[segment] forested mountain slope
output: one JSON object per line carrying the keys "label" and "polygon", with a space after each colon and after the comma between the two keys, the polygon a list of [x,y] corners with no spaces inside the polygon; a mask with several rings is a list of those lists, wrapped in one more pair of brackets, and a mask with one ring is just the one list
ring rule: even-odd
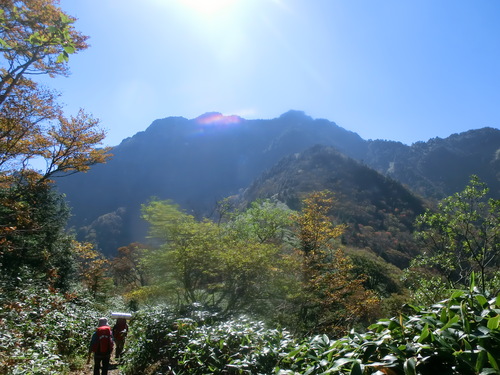
{"label": "forested mountain slope", "polygon": [[301,152],[317,144],[327,145],[402,183],[422,196],[439,198],[462,189],[468,181],[470,174],[475,173],[490,186],[492,193],[500,197],[500,133],[498,129],[487,128],[451,136],[445,139],[433,139],[408,146],[398,142],[375,140],[365,141],[355,133],[346,130],[327,120],[312,118],[299,111],[289,111],[278,118],[269,120],[246,120],[238,117],[209,113],[191,120],[180,117],[172,117],[154,121],[146,130],[126,139],[113,149],[114,158],[105,165],[96,165],[90,172],[66,177],[58,182],[59,189],[66,194],[73,211],[72,225],[78,229],[81,238],[98,242],[104,253],[113,254],[118,247],[143,238],[146,226],[140,219],[140,206],[153,196],[163,199],[171,199],[200,217],[211,213],[217,201],[245,189],[262,173],[289,155]]}
{"label": "forested mountain slope", "polygon": [[476,130],[472,130],[459,134],[454,134],[444,139],[434,138],[426,142],[418,142],[408,146],[396,142],[382,141],[368,141],[368,146],[364,160],[369,166],[407,185],[414,191],[424,196],[440,199],[463,189],[469,179],[470,175],[475,174],[490,187],[492,195],[496,198],[500,197],[500,130],[492,128],[483,128]]}
{"label": "forested mountain slope", "polygon": [[339,223],[347,223],[348,227],[343,236],[343,243],[372,251],[386,260],[402,268],[407,266],[409,260],[418,252],[411,235],[414,219],[424,211],[424,202],[395,180],[385,177],[374,170],[338,152],[330,147],[317,145],[301,153],[286,157],[256,180],[242,196],[244,202],[251,202],[259,198],[273,198],[284,202],[293,209],[300,209],[299,205],[302,198],[310,192],[327,189],[335,193],[335,206],[332,214]]}

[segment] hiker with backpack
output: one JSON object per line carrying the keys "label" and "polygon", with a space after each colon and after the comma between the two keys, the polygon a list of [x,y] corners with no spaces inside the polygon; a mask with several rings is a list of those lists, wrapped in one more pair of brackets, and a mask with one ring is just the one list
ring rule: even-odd
{"label": "hiker with backpack", "polygon": [[[108,324],[107,318],[100,318],[98,322],[98,326],[92,337],[89,348],[89,356],[88,360],[90,360],[90,356],[93,351],[94,355],[94,370],[93,374],[96,375],[107,375],[109,366],[110,359],[114,344],[113,334],[111,328]],[[100,373],[101,368],[102,370],[101,374]]]}
{"label": "hiker with backpack", "polygon": [[113,327],[112,331],[116,346],[115,353],[115,359],[119,361],[124,347],[125,341],[128,331],[128,326],[127,322],[125,318],[119,317],[121,318],[117,318],[116,324]]}

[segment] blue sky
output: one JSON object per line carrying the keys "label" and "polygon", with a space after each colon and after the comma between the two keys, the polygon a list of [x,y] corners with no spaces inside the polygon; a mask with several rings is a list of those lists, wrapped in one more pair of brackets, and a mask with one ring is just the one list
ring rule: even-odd
{"label": "blue sky", "polygon": [[90,48],[70,58],[71,77],[50,80],[49,85],[62,93],[61,99],[70,115],[82,108],[99,118],[108,133],[106,145],[118,145],[121,140],[144,130],[156,119],[174,116],[194,118],[206,112],[216,111],[229,115],[236,114],[248,119],[272,119],[291,109],[301,110],[313,118],[325,118],[368,139],[385,139],[411,143],[487,126],[499,128],[500,121],[500,0],[377,0],[60,0],[61,9],[78,18],[75,27],[89,37]]}

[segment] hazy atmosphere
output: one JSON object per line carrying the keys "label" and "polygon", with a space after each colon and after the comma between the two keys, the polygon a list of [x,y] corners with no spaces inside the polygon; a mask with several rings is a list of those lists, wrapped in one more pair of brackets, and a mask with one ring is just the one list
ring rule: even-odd
{"label": "hazy atmosphere", "polygon": [[90,38],[91,48],[71,57],[72,76],[50,81],[49,85],[61,91],[69,113],[75,113],[81,106],[100,119],[108,131],[107,144],[116,145],[123,139],[143,130],[155,119],[173,116],[193,118],[210,111],[217,111],[227,115],[236,114],[248,119],[272,119],[291,109],[301,110],[314,118],[325,118],[368,139],[397,140],[407,144],[486,126],[498,128],[500,114],[498,110],[500,77],[498,63],[500,49],[498,23],[500,3],[492,0],[478,2],[462,1],[402,1],[272,0],[144,0],[140,2],[128,0],[60,0],[61,9],[79,19],[74,26]]}
{"label": "hazy atmosphere", "polygon": [[499,1],[227,0],[1,0],[0,5],[0,374],[127,375],[199,374],[464,375],[500,374],[500,226]]}

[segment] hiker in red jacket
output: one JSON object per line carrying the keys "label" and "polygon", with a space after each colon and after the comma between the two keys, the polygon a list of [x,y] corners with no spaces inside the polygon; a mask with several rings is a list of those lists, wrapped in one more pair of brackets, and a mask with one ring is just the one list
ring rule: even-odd
{"label": "hiker in red jacket", "polygon": [[111,353],[114,345],[114,341],[111,329],[107,322],[107,318],[99,318],[98,326],[92,337],[89,349],[89,361],[92,351],[94,354],[94,375],[99,375],[101,368],[102,368],[101,375],[107,375],[108,371]]}
{"label": "hiker in red jacket", "polygon": [[116,344],[115,355],[115,360],[120,360],[128,330],[128,326],[125,318],[118,318],[115,325],[114,325],[112,330],[114,339]]}

